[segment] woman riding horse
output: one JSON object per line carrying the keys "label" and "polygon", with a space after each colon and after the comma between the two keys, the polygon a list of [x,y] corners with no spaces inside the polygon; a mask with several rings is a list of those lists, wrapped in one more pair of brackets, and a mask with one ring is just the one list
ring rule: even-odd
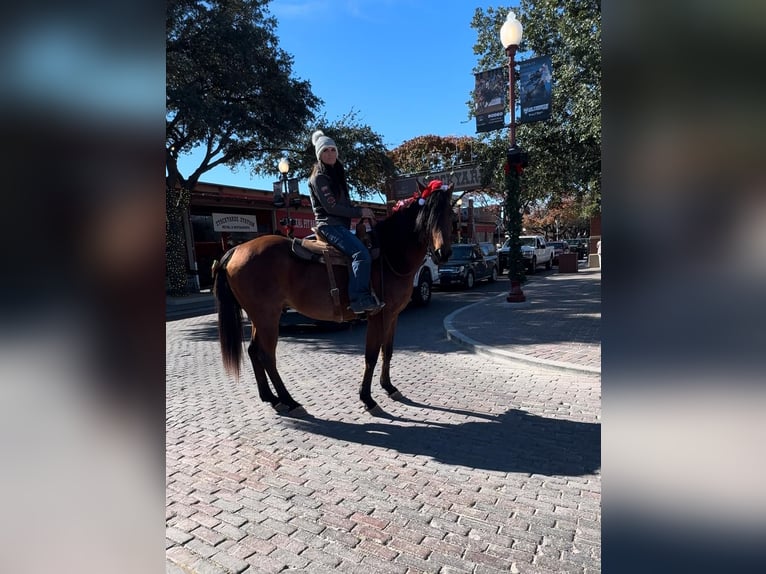
{"label": "woman riding horse", "polygon": [[349,275],[348,292],[351,310],[356,314],[375,313],[385,306],[370,292],[370,280],[371,257],[367,248],[350,230],[351,218],[375,218],[372,209],[365,207],[361,208],[351,205],[344,168],[338,157],[338,151],[334,141],[318,129],[312,135],[317,161],[313,168],[309,181],[310,196],[316,222],[316,233],[323,239],[337,248],[351,259],[351,271]]}
{"label": "woman riding horse", "polygon": [[[213,265],[214,289],[218,307],[219,338],[225,370],[239,377],[242,349],[242,308],[246,311],[252,325],[251,341],[248,348],[261,400],[270,403],[275,410],[293,415],[305,412],[288,392],[277,370],[276,357],[280,317],[284,307],[288,306],[311,318],[328,321],[337,320],[326,265],[299,258],[292,253],[292,241],[285,237],[265,235],[239,245],[225,253],[220,262]],[[371,382],[378,355],[382,354],[381,385],[394,400],[402,396],[390,380],[390,365],[398,316],[410,300],[414,276],[430,248],[437,262],[446,261],[451,252],[452,211],[451,200],[452,185],[446,186],[440,181],[432,181],[426,187],[417,181],[418,190],[413,197],[398,203],[393,213],[374,227],[380,251],[380,258],[372,267],[372,285],[385,304],[384,308],[368,318],[365,348],[365,367],[358,395],[368,411],[377,412],[379,407],[371,395]],[[333,267],[337,286],[346,285],[349,279],[347,268]],[[341,289],[340,297],[343,309],[350,304],[348,291]],[[343,320],[353,320],[357,316],[347,308]],[[271,379],[276,396],[268,385]]]}

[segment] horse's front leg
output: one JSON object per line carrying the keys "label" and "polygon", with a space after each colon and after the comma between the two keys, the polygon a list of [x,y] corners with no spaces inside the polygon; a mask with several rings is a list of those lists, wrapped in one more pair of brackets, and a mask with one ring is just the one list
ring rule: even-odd
{"label": "horse's front leg", "polygon": [[397,388],[391,383],[390,372],[390,365],[393,352],[393,346],[394,336],[396,329],[397,319],[394,320],[389,328],[387,336],[383,344],[382,353],[382,369],[380,379],[380,383],[383,389],[388,393],[389,397],[395,400],[403,399],[403,396]]}
{"label": "horse's front leg", "polygon": [[365,369],[359,391],[360,400],[364,403],[366,411],[374,412],[380,410],[376,402],[372,397],[371,392],[371,385],[373,374],[385,335],[384,330],[383,312],[368,318],[367,325],[365,351]]}

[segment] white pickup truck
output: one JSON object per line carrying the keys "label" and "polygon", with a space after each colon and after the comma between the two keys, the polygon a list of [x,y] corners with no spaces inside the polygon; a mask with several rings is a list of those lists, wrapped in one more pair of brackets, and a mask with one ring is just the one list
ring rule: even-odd
{"label": "white pickup truck", "polygon": [[554,256],[554,248],[547,245],[544,238],[538,235],[519,236],[521,244],[521,253],[524,259],[527,270],[529,274],[534,274],[538,265],[544,264],[546,269],[550,270],[552,268]]}
{"label": "white pickup truck", "polygon": [[429,253],[427,253],[421,266],[415,275],[413,283],[413,291],[411,300],[417,306],[425,306],[429,304],[432,294],[432,287],[440,283],[439,269]]}

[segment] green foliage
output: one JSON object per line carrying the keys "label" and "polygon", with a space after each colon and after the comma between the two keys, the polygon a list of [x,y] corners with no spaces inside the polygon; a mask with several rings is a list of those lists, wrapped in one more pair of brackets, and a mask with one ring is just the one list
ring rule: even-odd
{"label": "green foliage", "polygon": [[188,274],[184,247],[183,212],[178,207],[178,201],[174,194],[166,193],[166,293],[172,296],[180,296],[185,294],[187,289],[187,280]]}
{"label": "green foliage", "polygon": [[395,165],[399,174],[412,174],[449,169],[456,166],[471,163],[474,158],[474,139],[467,136],[460,137],[448,136],[424,135],[408,140],[390,152],[390,157]]}
{"label": "green foliage", "polygon": [[[404,142],[388,154],[397,168],[397,175],[425,175],[429,172],[435,172],[448,170],[469,164],[479,165],[482,169],[482,191],[468,192],[468,196],[473,198],[480,205],[488,206],[490,202],[496,202],[504,196],[504,190],[490,187],[495,175],[492,171],[504,162],[504,150],[499,147],[494,148],[470,136],[450,136],[424,135]],[[489,174],[484,171],[489,165]]]}
{"label": "green foliage", "polygon": [[[168,0],[166,23],[167,45],[166,62],[166,139],[168,176],[172,184],[179,182],[191,190],[201,174],[220,164],[233,166],[262,157],[266,150],[285,147],[302,132],[321,102],[311,91],[310,83],[292,78],[292,57],[279,48],[275,32],[276,20],[267,13],[268,0]],[[199,167],[187,177],[179,173],[175,160],[179,154],[186,153],[199,146],[205,147],[206,153]]]}
{"label": "green foliage", "polygon": [[272,151],[266,154],[264,161],[253,165],[253,172],[260,174],[277,173],[276,167],[281,157],[287,157],[290,163],[290,176],[307,180],[316,161],[315,149],[311,141],[311,136],[315,130],[320,129],[335,141],[339,153],[339,157],[345,168],[348,181],[353,193],[364,199],[382,192],[387,179],[394,175],[394,165],[389,157],[381,136],[359,120],[357,111],[352,110],[339,119],[330,123],[324,115],[304,131],[298,140],[299,144],[286,151]]}
{"label": "green foliage", "polygon": [[[516,132],[517,143],[529,153],[529,165],[522,176],[521,191],[523,205],[546,204],[564,196],[574,198],[573,210],[587,216],[600,210],[601,144],[601,57],[601,19],[600,2],[589,0],[521,0],[521,7],[513,9],[523,26],[524,34],[516,61],[541,55],[551,55],[554,80],[551,118],[545,121],[518,125]],[[475,72],[507,65],[507,57],[499,41],[499,31],[508,10],[504,8],[477,8],[471,25],[478,33],[474,51],[479,56]],[[502,189],[502,157],[508,141],[496,133],[482,134],[481,139],[487,146],[486,161],[496,163],[482,166],[482,172],[492,177],[488,184]],[[468,102],[469,110],[473,115],[473,102]]]}
{"label": "green foliage", "polygon": [[[270,149],[286,147],[302,132],[321,102],[311,91],[310,83],[292,78],[292,58],[279,47],[275,32],[276,20],[267,13],[268,0],[169,0],[166,5],[166,190],[167,213],[166,230],[167,291],[175,295],[186,291],[185,259],[182,220],[190,195],[201,175],[219,165],[235,166],[245,161],[255,161]],[[177,163],[178,156],[200,147],[206,152],[198,167],[190,174],[180,174]]]}
{"label": "green foliage", "polygon": [[509,261],[508,259],[509,267],[508,276],[510,280],[522,282],[525,280],[524,263],[524,259],[521,253],[521,243],[519,238],[522,233],[522,217],[520,211],[520,175],[513,169],[509,169],[505,175],[504,179],[505,187],[505,211],[507,220],[507,227],[510,240]]}
{"label": "green foliage", "polygon": [[540,234],[550,239],[556,237],[557,233],[559,238],[565,238],[587,236],[589,232],[590,220],[590,214],[584,211],[574,197],[559,197],[551,199],[548,204],[535,204],[528,207],[523,218],[523,226],[529,233]]}

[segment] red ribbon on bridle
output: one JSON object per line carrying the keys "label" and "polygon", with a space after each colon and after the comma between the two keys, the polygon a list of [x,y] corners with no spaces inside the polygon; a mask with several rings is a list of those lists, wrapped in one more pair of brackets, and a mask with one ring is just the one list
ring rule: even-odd
{"label": "red ribbon on bridle", "polygon": [[432,180],[422,192],[418,191],[415,192],[412,197],[403,200],[399,200],[395,205],[393,209],[395,212],[410,205],[417,200],[420,206],[424,205],[426,198],[436,191],[449,189],[447,188],[449,187],[440,180]]}

